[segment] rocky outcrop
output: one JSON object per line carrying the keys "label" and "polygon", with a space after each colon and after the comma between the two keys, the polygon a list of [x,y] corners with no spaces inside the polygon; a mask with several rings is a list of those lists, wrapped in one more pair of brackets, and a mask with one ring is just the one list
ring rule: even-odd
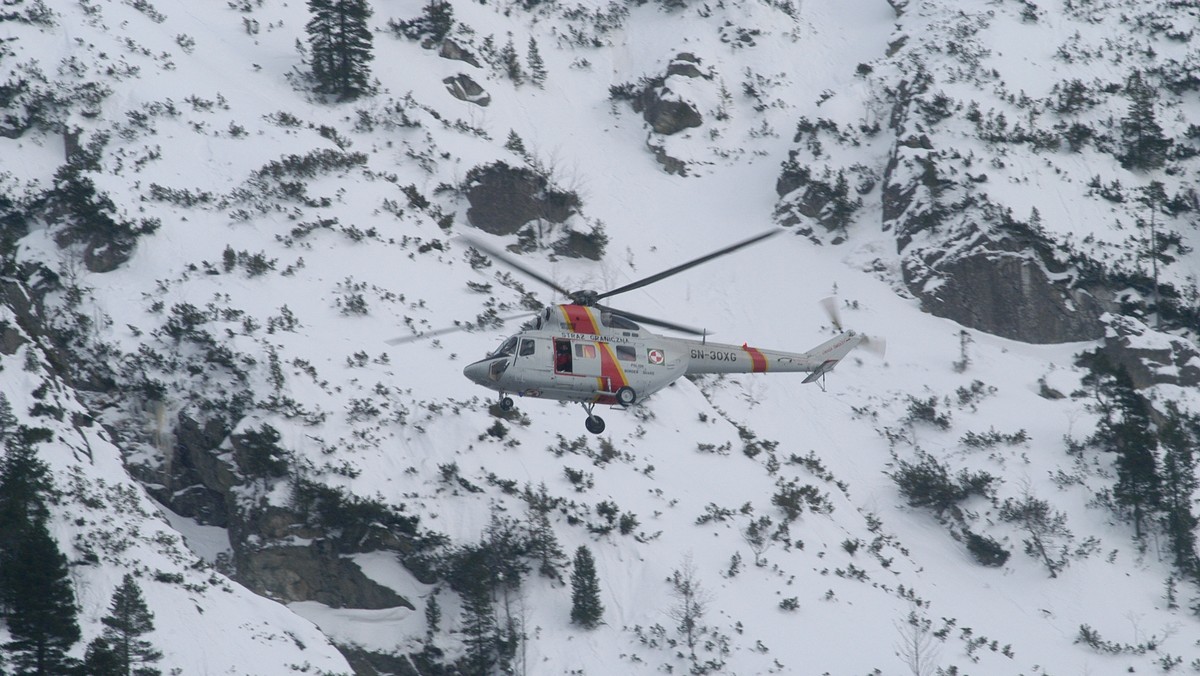
{"label": "rocky outcrop", "polygon": [[247,463],[248,444],[230,436],[222,423],[214,419],[203,422],[186,413],[180,413],[175,423],[173,452],[162,473],[151,481],[141,477],[153,496],[175,512],[204,524],[227,528],[233,550],[229,575],[252,591],[283,602],[316,601],[332,607],[375,609],[395,607],[414,608],[409,601],[367,577],[346,555],[357,552],[387,550],[401,554],[405,539],[373,524],[351,546],[328,524],[313,524],[311,515],[287,505],[273,504],[267,497],[278,482],[290,480],[285,476],[247,476],[245,468],[258,465]]}
{"label": "rocky outcrop", "polygon": [[953,320],[965,326],[1015,340],[1034,343],[1055,343],[1099,339],[1105,330],[1100,319],[1105,310],[1103,299],[1077,284],[1078,274],[1059,257],[1058,247],[1044,236],[1038,223],[1017,220],[1009,210],[989,201],[987,194],[977,188],[977,178],[961,172],[952,149],[936,148],[917,122],[907,118],[911,92],[902,85],[891,121],[897,135],[883,178],[882,199],[883,228],[895,234],[905,287],[933,314]]}
{"label": "rocky outcrop", "polygon": [[1104,315],[1107,327],[1103,344],[1099,349],[1112,364],[1123,367],[1130,377],[1135,388],[1143,388],[1163,384],[1193,388],[1200,385],[1200,351],[1194,343],[1183,338],[1155,331],[1136,319],[1121,316]]}
{"label": "rocky outcrop", "polygon": [[1029,251],[1014,250],[1013,241],[984,242],[969,253],[932,260],[915,257],[906,259],[902,268],[906,285],[922,302],[923,308],[935,315],[953,320],[965,326],[1003,337],[1033,343],[1072,342],[1099,338],[1104,328],[1099,319],[1104,309],[1090,293],[1054,282],[1039,259]]}
{"label": "rocky outcrop", "polygon": [[315,601],[334,608],[378,609],[398,607],[415,608],[409,601],[366,577],[360,568],[350,560],[341,557],[332,543],[327,540],[319,539],[309,544],[292,545],[282,544],[255,550],[236,557],[238,581],[259,593],[282,602]]}
{"label": "rocky outcrop", "polygon": [[687,78],[708,78],[700,69],[700,60],[690,53],[680,53],[669,64],[665,75],[649,79],[633,99],[634,110],[640,113],[655,133],[669,136],[689,128],[700,127],[703,123],[703,117],[693,102],[688,101],[671,88],[670,82],[672,77]]}
{"label": "rocky outcrop", "polygon": [[488,106],[491,101],[490,95],[468,75],[460,73],[444,79],[443,81],[451,95],[463,101],[484,107]]}
{"label": "rocky outcrop", "polygon": [[446,38],[440,44],[438,54],[443,58],[465,62],[477,68],[481,67],[480,63],[473,53],[460,45],[454,40],[450,38]]}
{"label": "rocky outcrop", "polygon": [[574,214],[581,204],[576,193],[557,190],[551,187],[547,178],[527,168],[510,166],[503,162],[495,162],[471,170],[467,175],[465,194],[470,206],[467,212],[467,219],[471,225],[491,234],[500,235],[514,234],[530,221],[540,219],[553,223],[562,223]]}

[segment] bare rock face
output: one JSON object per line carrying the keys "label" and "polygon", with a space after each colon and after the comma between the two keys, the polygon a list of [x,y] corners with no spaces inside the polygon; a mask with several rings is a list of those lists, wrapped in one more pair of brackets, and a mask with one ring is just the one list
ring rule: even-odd
{"label": "bare rock face", "polygon": [[311,600],[336,608],[379,609],[398,607],[416,609],[409,601],[366,577],[357,565],[341,556],[328,541],[320,540],[308,545],[283,545],[260,549],[238,558],[238,578],[241,583],[261,594],[286,603]]}
{"label": "bare rock face", "polygon": [[1136,388],[1143,388],[1161,384],[1177,385],[1183,387],[1195,387],[1200,385],[1200,349],[1188,340],[1167,334],[1156,332],[1137,320],[1127,317],[1106,315],[1107,328],[1101,350],[1112,363],[1124,367]]}
{"label": "bare rock face", "polygon": [[[337,608],[381,609],[400,606],[413,609],[411,602],[367,577],[346,555],[361,552],[387,550],[403,556],[405,538],[373,522],[364,526],[348,522],[337,527],[313,524],[311,516],[289,505],[273,504],[265,498],[279,482],[289,480],[285,472],[271,473],[269,464],[247,462],[249,441],[231,436],[219,420],[201,421],[181,411],[174,427],[174,451],[161,476],[142,477],[154,496],[175,512],[204,524],[227,528],[233,551],[230,576],[254,592],[284,602],[312,600]],[[261,476],[246,474],[246,467],[260,467]],[[325,500],[344,497],[333,492]]]}
{"label": "bare rock face", "polygon": [[671,135],[687,129],[701,126],[703,119],[698,110],[689,102],[676,98],[670,98],[674,95],[668,87],[648,91],[641,99],[641,111],[645,120],[650,124],[654,132],[663,135]]}
{"label": "bare rock face", "polygon": [[965,326],[1003,337],[1033,343],[1054,343],[1097,339],[1104,329],[1099,319],[1103,311],[1098,301],[1085,291],[1073,290],[1052,281],[1036,256],[1027,251],[1010,251],[1011,241],[982,245],[970,253],[931,261],[907,259],[903,267],[907,288],[921,299],[923,307],[934,315],[951,319]]}
{"label": "bare rock face", "polygon": [[461,73],[442,80],[449,92],[458,99],[484,107],[490,105],[491,97],[484,89],[469,76]]}
{"label": "bare rock face", "polygon": [[675,76],[689,78],[706,77],[700,69],[700,61],[692,54],[680,53],[668,66],[666,75],[650,79],[633,101],[635,111],[642,113],[643,117],[656,134],[672,135],[689,128],[700,127],[703,123],[703,118],[698,109],[671,89],[669,83],[670,78]]}
{"label": "bare rock face", "polygon": [[1054,343],[1098,339],[1105,331],[1100,318],[1105,311],[1104,298],[1080,284],[1077,272],[1061,255],[1054,243],[1043,234],[1039,223],[1019,221],[1010,211],[990,201],[986,193],[977,189],[973,178],[954,170],[954,149],[937,149],[925,134],[907,131],[920,127],[907,118],[907,89],[902,86],[891,124],[898,135],[882,179],[882,229],[894,232],[906,288],[933,314],[953,320],[965,326],[1015,340],[1034,343]]}
{"label": "bare rock face", "polygon": [[530,221],[540,219],[553,223],[562,223],[575,213],[580,204],[577,194],[553,189],[546,178],[527,168],[510,166],[502,161],[471,169],[467,176],[466,196],[470,206],[467,212],[468,221],[473,226],[491,234],[500,235],[514,234]]}
{"label": "bare rock face", "polygon": [[440,43],[439,52],[439,56],[451,60],[461,61],[469,64],[477,68],[481,67],[477,58],[468,50],[460,45],[451,38],[446,38]]}

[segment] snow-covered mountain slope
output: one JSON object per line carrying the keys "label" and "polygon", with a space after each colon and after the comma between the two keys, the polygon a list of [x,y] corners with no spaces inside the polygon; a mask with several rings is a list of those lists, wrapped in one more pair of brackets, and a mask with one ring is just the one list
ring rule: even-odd
{"label": "snow-covered mountain slope", "polygon": [[[41,22],[0,22],[3,76],[28,82],[6,103],[19,118],[0,141],[0,186],[15,205],[4,325],[23,338],[6,343],[0,376],[15,413],[57,434],[40,448],[64,494],[54,508],[54,532],[72,567],[86,645],[124,572],[140,571],[166,673],[405,673],[382,659],[439,648],[447,665],[464,655],[465,607],[449,579],[455,552],[546,511],[563,552],[585,545],[595,554],[605,623],[591,631],[570,624],[571,586],[533,572],[497,596],[496,613],[524,635],[512,668],[523,674],[677,672],[831,674],[1049,674],[1198,669],[1194,585],[1180,580],[1161,532],[1136,541],[1132,526],[1097,500],[1113,486],[1113,456],[1082,445],[1101,419],[1075,357],[1102,340],[1035,345],[989,335],[922,311],[922,291],[948,282],[912,267],[991,224],[980,204],[996,203],[1027,224],[1036,207],[1047,247],[1125,270],[1138,267],[1137,248],[1112,221],[1137,217],[1132,180],[1158,179],[1180,206],[1164,227],[1192,246],[1195,170],[1183,155],[1148,173],[1122,168],[1115,154],[1129,71],[1188,73],[1195,11],[1188,3],[897,2],[824,0],[698,3],[455,3],[452,39],[481,65],[439,55],[444,43],[409,40],[387,26],[425,12],[415,0],[374,4],[373,94],[350,102],[325,102],[309,92],[305,3],[269,0],[215,4],[95,0],[48,8],[30,0],[13,5]],[[708,328],[719,341],[802,351],[832,335],[818,301],[836,293],[847,327],[888,338],[887,356],[851,355],[821,388],[792,375],[685,378],[631,411],[606,411],[607,433],[587,436],[578,406],[520,399],[518,415],[498,419],[460,370],[514,330],[463,331],[389,347],[387,339],[522,311],[528,291],[549,304],[553,293],[467,255],[472,170],[498,161],[529,169],[581,203],[569,218],[490,240],[501,247],[532,239],[522,260],[570,288],[611,289],[785,222],[789,233],[612,301],[630,311]],[[1098,85],[1079,119],[1109,138],[1079,150],[985,139],[969,105],[1060,137],[1043,102],[1068,79]],[[785,184],[789,163],[859,178],[861,206],[832,231]],[[908,504],[892,475],[927,458],[986,485],[941,514]],[[106,213],[135,232],[125,256],[42,196],[83,176],[113,203]],[[1066,520],[1048,538],[1058,570],[1025,551],[1031,535],[1001,513],[1006,500],[1043,499]],[[695,660],[680,642],[676,575],[690,572],[708,600]],[[1195,88],[1161,92],[1159,120],[1180,145],[1194,142]],[[640,110],[650,89],[660,100],[688,102],[702,123],[670,134],[655,132]],[[608,247],[600,261],[551,253],[567,231],[604,233]],[[1197,259],[1181,250],[1162,276],[1186,297]],[[985,566],[966,548],[972,533],[1012,553],[1001,566]],[[1199,409],[1194,389],[1165,383],[1147,391],[1157,401]],[[484,89],[487,106],[453,97],[444,80],[464,74]],[[1146,318],[1143,289],[1133,282],[1104,300]],[[251,439],[265,424],[279,432],[280,456],[256,457]],[[1159,14],[1178,25],[1124,32],[1131,18]],[[519,84],[504,71],[501,54],[510,42],[525,72]],[[1128,192],[1118,203],[1087,187],[1093,175]],[[531,40],[548,73],[540,86],[529,78]],[[427,634],[426,607],[436,597],[444,620]],[[920,218],[938,204],[955,207],[939,224]],[[31,414],[50,395],[59,416]],[[16,301],[18,288],[38,299],[30,311]],[[1090,58],[1053,59],[1061,48]]]}

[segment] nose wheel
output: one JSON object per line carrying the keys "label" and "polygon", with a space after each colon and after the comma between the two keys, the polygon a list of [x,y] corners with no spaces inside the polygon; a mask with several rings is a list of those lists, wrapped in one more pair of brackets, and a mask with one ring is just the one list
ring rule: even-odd
{"label": "nose wheel", "polygon": [[584,403],[583,406],[587,414],[585,421],[585,427],[589,432],[597,435],[602,433],[605,428],[605,423],[603,419],[593,413],[594,403]]}
{"label": "nose wheel", "polygon": [[507,396],[502,396],[499,401],[499,408],[504,412],[511,411],[514,407],[514,402],[512,398]]}

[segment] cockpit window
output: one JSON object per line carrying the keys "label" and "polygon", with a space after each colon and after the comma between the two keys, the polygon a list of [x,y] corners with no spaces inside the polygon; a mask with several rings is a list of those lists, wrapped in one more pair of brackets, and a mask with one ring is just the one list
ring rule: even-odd
{"label": "cockpit window", "polygon": [[610,328],[633,331],[640,331],[640,326],[627,318],[608,312],[604,312],[600,314],[603,325]]}
{"label": "cockpit window", "polygon": [[508,356],[512,355],[515,351],[517,346],[517,339],[515,336],[509,338],[498,348],[488,356],[492,358]]}

